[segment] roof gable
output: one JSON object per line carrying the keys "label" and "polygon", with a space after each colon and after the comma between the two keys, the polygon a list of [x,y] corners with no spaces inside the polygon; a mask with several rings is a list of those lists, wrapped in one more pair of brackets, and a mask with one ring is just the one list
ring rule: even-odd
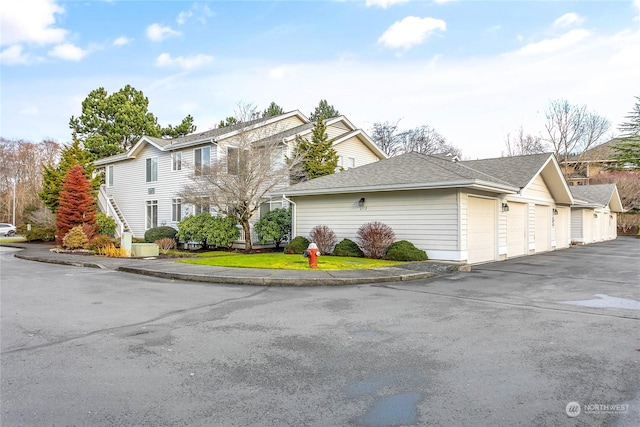
{"label": "roof gable", "polygon": [[616,184],[601,184],[599,185],[575,186],[571,187],[571,191],[576,200],[576,205],[596,205],[602,207],[608,207],[615,212],[622,212],[624,211]]}

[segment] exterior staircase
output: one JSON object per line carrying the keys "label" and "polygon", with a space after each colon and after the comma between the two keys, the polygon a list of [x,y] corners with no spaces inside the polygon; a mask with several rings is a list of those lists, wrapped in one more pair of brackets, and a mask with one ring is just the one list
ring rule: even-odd
{"label": "exterior staircase", "polygon": [[121,226],[121,234],[124,232],[131,232],[131,230],[124,216],[118,206],[114,198],[115,197],[109,196],[108,199],[110,205],[113,211],[118,219]]}

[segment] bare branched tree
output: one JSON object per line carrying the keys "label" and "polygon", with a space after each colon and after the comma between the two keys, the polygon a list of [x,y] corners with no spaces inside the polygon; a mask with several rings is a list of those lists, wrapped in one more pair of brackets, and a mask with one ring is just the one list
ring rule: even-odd
{"label": "bare branched tree", "polygon": [[588,110],[586,105],[579,106],[571,104],[565,100],[555,100],[550,103],[545,113],[546,119],[546,140],[552,145],[556,155],[561,163],[567,164],[570,156],[580,156],[587,150],[599,144],[601,139],[611,127],[611,123],[603,116]]}
{"label": "bare branched tree", "polygon": [[505,144],[506,152],[501,153],[507,157],[532,154],[537,154],[546,152],[548,148],[545,142],[543,141],[541,136],[537,135],[525,134],[522,125],[513,136],[510,132],[506,137]]}
{"label": "bare branched tree", "polygon": [[386,121],[374,123],[371,132],[371,137],[377,145],[389,158],[399,154],[401,149],[401,143],[400,136],[398,132],[398,125],[400,121],[399,119],[394,123]]}
{"label": "bare branched tree", "polygon": [[400,133],[401,145],[401,149],[403,153],[416,152],[423,154],[444,154],[460,155],[461,153],[459,149],[447,143],[445,138],[434,129],[427,125],[425,125]]}
{"label": "bare branched tree", "polygon": [[252,249],[250,229],[250,220],[258,212],[260,205],[268,199],[267,194],[287,185],[292,168],[298,167],[299,159],[290,159],[285,162],[285,156],[289,150],[280,138],[273,137],[281,131],[271,126],[260,126],[261,121],[250,121],[251,115],[242,118],[243,113],[251,114],[252,108],[237,110],[238,122],[247,124],[237,129],[237,134],[227,143],[218,150],[221,155],[217,158],[211,160],[210,166],[194,165],[191,183],[183,188],[181,195],[185,202],[196,204],[210,203],[218,213],[235,219],[243,228],[247,251]]}

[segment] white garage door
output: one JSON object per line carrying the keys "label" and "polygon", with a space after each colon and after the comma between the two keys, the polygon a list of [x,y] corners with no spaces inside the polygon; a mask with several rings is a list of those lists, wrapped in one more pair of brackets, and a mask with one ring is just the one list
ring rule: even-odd
{"label": "white garage door", "polygon": [[557,207],[558,215],[555,216],[556,247],[557,248],[565,248],[570,246],[569,229],[570,208],[562,207]]}
{"label": "white garage door", "polygon": [[528,252],[527,231],[526,225],[527,223],[527,205],[522,203],[517,203],[509,202],[509,212],[507,212],[507,258],[524,255]]}
{"label": "white garage door", "polygon": [[496,254],[496,201],[492,199],[488,199],[473,197],[469,197],[468,202],[468,263],[475,263],[495,260]]}
{"label": "white garage door", "polygon": [[[603,240],[602,232],[602,228],[603,214],[601,213],[597,213],[594,215],[593,226],[593,240],[594,242],[598,242]],[[597,215],[597,219],[596,217],[595,215]]]}
{"label": "white garage door", "polygon": [[539,252],[548,251],[550,244],[549,237],[550,233],[549,220],[550,210],[548,206],[536,205],[535,208],[535,253]]}

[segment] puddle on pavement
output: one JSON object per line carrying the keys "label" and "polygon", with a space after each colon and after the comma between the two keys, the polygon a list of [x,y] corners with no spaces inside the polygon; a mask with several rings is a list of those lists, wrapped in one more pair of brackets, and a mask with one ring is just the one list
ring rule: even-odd
{"label": "puddle on pavement", "polygon": [[383,388],[400,382],[398,378],[390,375],[384,375],[370,378],[347,385],[344,389],[344,393],[349,397],[353,398],[357,397],[361,397],[373,394]]}
{"label": "puddle on pavement", "polygon": [[416,392],[408,392],[399,394],[381,397],[376,400],[366,413],[362,417],[358,418],[357,423],[368,427],[397,426],[400,425],[415,425],[418,421],[417,405],[423,398],[423,394]]}
{"label": "puddle on pavement", "polygon": [[629,299],[613,297],[603,294],[595,294],[596,299],[577,301],[563,301],[560,303],[580,306],[598,308],[616,308],[634,310],[640,310],[640,301]]}

